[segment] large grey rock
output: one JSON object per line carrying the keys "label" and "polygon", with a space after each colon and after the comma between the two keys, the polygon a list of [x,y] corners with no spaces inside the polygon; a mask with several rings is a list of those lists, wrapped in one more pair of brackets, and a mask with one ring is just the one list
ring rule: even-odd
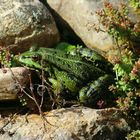
{"label": "large grey rock", "polygon": [[27,83],[29,83],[29,75],[30,73],[28,69],[23,67],[14,67],[16,68],[12,67],[14,68],[4,68],[0,69],[0,101],[4,101],[13,100],[17,99],[17,93],[21,91],[21,87],[22,88],[26,87]]}
{"label": "large grey rock", "polygon": [[[86,45],[86,46],[90,48],[100,50],[102,53],[102,51],[106,53],[107,52],[111,49],[115,47],[116,47],[116,45],[111,37],[112,36],[109,36],[107,32],[103,32],[101,31],[97,32],[93,26],[94,25],[98,25],[103,29],[101,30],[105,30],[105,29],[99,22],[99,16],[97,16],[96,11],[104,8],[104,0],[47,0],[47,2],[51,8],[65,20],[75,32],[82,40]],[[130,19],[132,19],[132,21],[140,21],[140,15],[136,14],[133,9],[134,8],[130,8]],[[109,0],[114,6],[118,6],[119,4],[123,2],[126,3],[129,1],[125,0]]]}
{"label": "large grey rock", "polygon": [[36,44],[40,46],[45,46],[49,47],[55,44],[59,39],[59,34],[54,20],[52,16],[45,6],[38,0],[31,0],[27,1],[21,0],[1,0],[0,3],[0,46],[5,47],[14,48],[13,51],[18,52],[20,52],[28,49],[31,45]]}
{"label": "large grey rock", "polygon": [[[8,118],[1,118],[0,123],[1,132],[0,137],[1,140],[123,140],[125,136],[126,133],[129,132],[130,128],[124,116],[120,110],[114,108],[97,110],[84,107],[80,107],[76,108],[72,107],[74,108],[68,108],[64,109],[64,108],[45,113],[45,117],[49,123],[45,122],[45,119],[43,124],[43,121],[39,115],[31,114],[33,115],[23,116],[16,116],[8,123],[7,124]],[[44,123],[46,123],[45,128],[47,129],[44,129]]]}

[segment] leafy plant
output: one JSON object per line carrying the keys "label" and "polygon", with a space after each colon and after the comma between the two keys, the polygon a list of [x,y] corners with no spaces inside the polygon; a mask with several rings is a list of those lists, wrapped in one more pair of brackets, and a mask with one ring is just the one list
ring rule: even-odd
{"label": "leafy plant", "polygon": [[135,8],[136,10],[140,8],[140,1],[138,0],[129,0],[131,6]]}
{"label": "leafy plant", "polygon": [[[139,115],[140,111],[140,102],[139,104],[140,98],[140,91],[139,93],[140,85],[140,59],[136,56],[134,52],[133,43],[134,39],[139,37],[140,35],[140,24],[138,23],[134,23],[133,20],[132,22],[128,16],[129,12],[126,4],[121,4],[118,6],[113,6],[110,2],[106,1],[104,3],[104,8],[100,10],[97,11],[97,15],[99,16],[100,22],[103,25],[98,28],[98,31],[104,31],[111,35],[115,42],[119,52],[119,55],[112,55],[110,60],[114,65],[113,71],[114,70],[116,74],[115,82],[116,81],[115,85],[111,86],[110,89],[115,93],[117,100],[118,107],[128,110],[135,115]],[[103,26],[104,30],[100,28]]]}
{"label": "leafy plant", "polygon": [[[140,24],[138,23],[134,23],[133,20],[132,22],[128,16],[129,12],[127,7],[128,6],[124,4],[120,4],[118,7],[114,7],[110,2],[106,1],[104,3],[104,9],[99,10],[97,11],[97,15],[98,15],[100,19],[100,23],[105,27],[105,32],[109,32],[107,33],[112,36],[116,42],[118,47],[122,46],[123,45],[129,45],[129,47],[133,47],[132,44],[133,40],[139,36],[140,36]],[[98,29],[98,30],[103,31],[103,28],[102,30],[100,26]]]}
{"label": "leafy plant", "polygon": [[114,93],[115,93],[117,97],[117,101],[116,101],[119,107],[130,111],[131,112],[135,115],[140,115],[140,94],[139,90],[140,88],[140,59],[131,51],[127,49],[126,50],[121,52],[121,57],[115,56],[112,60],[113,64],[114,62],[114,66],[113,70],[115,71],[116,75],[115,82],[116,80],[116,82],[114,86],[115,88]]}
{"label": "leafy plant", "polygon": [[126,139],[129,140],[140,140],[140,130],[136,130],[127,135]]}
{"label": "leafy plant", "polygon": [[12,67],[14,64],[14,55],[10,53],[11,52],[7,49],[4,49],[0,48],[0,63],[1,67]]}

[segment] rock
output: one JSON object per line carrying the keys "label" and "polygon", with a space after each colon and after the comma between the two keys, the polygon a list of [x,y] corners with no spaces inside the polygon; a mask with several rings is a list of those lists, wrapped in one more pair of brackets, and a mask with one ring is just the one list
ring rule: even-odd
{"label": "rock", "polygon": [[[106,32],[101,31],[97,32],[94,27],[94,25],[98,25],[101,26],[102,30],[106,29],[99,23],[99,17],[96,13],[97,10],[100,10],[104,8],[104,0],[75,0],[64,0],[66,1],[60,0],[47,0],[48,5],[57,13],[60,17],[66,21],[79,37],[80,37],[87,47],[103,52],[101,51],[106,52],[102,54],[105,54],[111,49],[115,47],[117,48],[115,43],[110,35]],[[132,21],[138,21],[140,20],[140,16],[134,12],[133,8],[131,8],[130,13],[130,19],[132,19]],[[118,5],[123,2],[120,0],[109,0],[114,6],[118,6]],[[124,4],[125,3],[129,2],[127,0],[123,0]]]}
{"label": "rock", "polygon": [[46,46],[49,47],[55,44],[59,41],[59,34],[54,20],[52,16],[48,10],[42,3],[37,0],[26,1],[16,0],[1,0],[0,3],[0,13],[1,11],[0,18],[0,46],[4,47],[8,47],[14,51],[12,52],[21,52],[25,50],[29,49],[30,46],[35,44],[42,47]]}
{"label": "rock", "polygon": [[17,99],[17,93],[22,89],[19,87],[23,87],[22,88],[26,86],[26,85],[29,81],[29,70],[23,67],[15,67],[11,68],[1,68],[0,71],[0,101],[13,100]]}
{"label": "rock", "polygon": [[[45,122],[45,120],[42,120],[40,116],[38,115],[33,114],[26,116],[16,116],[8,123],[7,124],[8,118],[1,118],[0,123],[1,132],[0,137],[3,140],[37,140],[91,140],[121,140],[125,139],[125,136],[128,131],[129,133],[130,127],[125,118],[125,117],[120,110],[114,108],[97,110],[98,109],[92,109],[84,107],[74,107],[70,108],[64,108],[56,110],[53,110],[44,114],[46,119],[49,123]],[[46,123],[46,124],[44,129],[44,123]]]}

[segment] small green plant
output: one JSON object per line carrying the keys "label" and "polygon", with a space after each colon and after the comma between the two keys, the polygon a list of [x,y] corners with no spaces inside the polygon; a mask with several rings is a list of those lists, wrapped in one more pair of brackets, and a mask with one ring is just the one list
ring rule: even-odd
{"label": "small green plant", "polygon": [[0,48],[0,63],[1,67],[12,67],[14,64],[14,55],[10,53],[11,52],[7,49],[4,49]]}
{"label": "small green plant", "polygon": [[[128,16],[129,12],[126,4],[121,4],[118,6],[113,6],[110,2],[106,1],[104,3],[104,9],[97,11],[97,15],[99,16],[100,24],[101,22],[102,26],[98,28],[97,27],[98,31],[102,31],[106,32],[110,35],[111,35],[114,40],[117,47],[120,55],[112,56],[111,60],[114,65],[113,71],[114,70],[116,74],[116,78],[115,79],[116,83],[112,86],[109,88],[115,93],[117,100],[117,102],[116,100],[118,106],[123,109],[128,110],[134,115],[140,115],[140,63],[140,59],[135,55],[134,50],[133,43],[134,39],[139,37],[140,35],[140,24],[138,23],[134,23],[133,20],[132,22]],[[103,26],[104,30],[100,28]]]}
{"label": "small green plant", "polygon": [[140,7],[140,1],[138,0],[129,0],[131,6],[135,8],[135,10],[138,10]]}
{"label": "small green plant", "polygon": [[[97,11],[97,15],[98,15],[100,19],[99,19],[101,24],[105,27],[105,32],[106,32],[113,37],[116,42],[118,47],[122,46],[123,45],[129,45],[129,47],[133,47],[132,44],[133,40],[139,36],[140,36],[140,24],[138,23],[133,23],[128,16],[129,12],[127,7],[128,6],[124,4],[120,4],[118,7],[114,7],[110,2],[106,1],[105,1],[104,5],[104,9],[99,10]],[[100,26],[98,30],[104,31],[102,30]]]}
{"label": "small green plant", "polygon": [[136,130],[127,135],[126,139],[129,140],[140,140],[140,130]]}
{"label": "small green plant", "polygon": [[113,64],[114,62],[114,66],[113,70],[115,71],[116,75],[115,82],[116,80],[115,86],[114,84],[115,89],[114,93],[116,94],[117,98],[117,103],[120,108],[128,110],[134,114],[132,115],[140,115],[139,112],[140,114],[140,90],[139,92],[140,86],[140,59],[138,59],[138,57],[132,53],[132,51],[126,49],[126,50],[121,52],[121,58],[117,57],[117,56],[112,59]]}

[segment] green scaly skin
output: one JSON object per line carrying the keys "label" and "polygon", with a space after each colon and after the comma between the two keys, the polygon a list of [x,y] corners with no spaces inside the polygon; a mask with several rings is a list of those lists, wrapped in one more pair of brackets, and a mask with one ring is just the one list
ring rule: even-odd
{"label": "green scaly skin", "polygon": [[[97,67],[97,63],[95,64],[93,60],[93,63],[89,62],[80,55],[81,48],[79,52],[73,45],[72,47],[68,44],[63,44],[66,46],[64,51],[62,47],[57,47],[56,49],[48,48],[39,48],[36,50],[28,51],[18,56],[18,61],[24,65],[31,68],[40,70],[42,69],[50,75],[49,81],[51,82],[54,89],[59,87],[59,89],[61,90],[60,86],[62,86],[72,92],[75,95],[75,97],[79,90],[79,98],[82,103],[87,102],[87,98],[91,98],[94,93],[94,97],[95,95],[95,91],[99,90],[97,89],[102,89],[102,86],[106,85],[107,88],[110,83],[107,79],[111,79],[112,82],[112,78],[108,75],[104,75],[108,72],[106,72]],[[96,59],[95,59],[98,63],[98,59],[101,62],[105,62],[105,63],[102,64],[107,64],[105,61],[99,54],[95,54],[93,58],[97,55]],[[86,91],[85,88],[81,89],[86,83],[87,85]],[[92,84],[87,84],[90,80],[91,82],[92,80]],[[51,75],[54,75],[52,79]],[[97,82],[93,81],[97,79]],[[76,55],[74,54],[77,53]],[[84,56],[86,55],[85,53]],[[55,81],[54,79],[55,76]]]}

